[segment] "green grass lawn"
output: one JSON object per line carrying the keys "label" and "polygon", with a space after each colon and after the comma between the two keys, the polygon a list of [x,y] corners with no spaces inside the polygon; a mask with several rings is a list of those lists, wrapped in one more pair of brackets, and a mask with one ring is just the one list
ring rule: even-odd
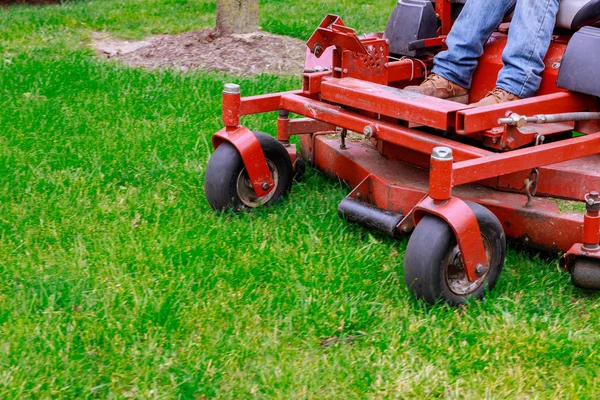
{"label": "green grass lawn", "polygon": [[[545,259],[510,248],[498,286],[485,300],[460,308],[429,306],[414,300],[403,283],[402,260],[407,240],[394,241],[340,221],[335,208],[348,189],[309,169],[304,181],[295,185],[286,201],[272,208],[239,215],[217,215],[209,209],[202,190],[203,175],[211,152],[210,137],[220,126],[220,93],[225,82],[240,82],[245,95],[296,89],[301,79],[264,76],[242,79],[221,74],[150,72],[97,59],[87,47],[92,31],[105,30],[117,36],[131,38],[203,28],[213,25],[215,4],[200,0],[92,0],[40,8],[18,7],[0,9],[0,398],[246,398],[250,397],[307,398],[594,398],[600,389],[600,309],[597,295],[574,289],[554,258]],[[381,30],[395,1],[262,1],[262,28],[306,39],[326,13],[337,13],[360,32]],[[248,117],[245,123],[253,129],[275,133],[274,115]],[[323,349],[321,340],[335,336],[340,340]]]}

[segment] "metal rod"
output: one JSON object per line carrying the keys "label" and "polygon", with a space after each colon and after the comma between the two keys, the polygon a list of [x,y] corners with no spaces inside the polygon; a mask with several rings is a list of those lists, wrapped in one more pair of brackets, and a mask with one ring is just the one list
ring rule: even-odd
{"label": "metal rod", "polygon": [[540,114],[528,117],[513,113],[508,117],[499,119],[497,123],[513,126],[521,127],[528,123],[535,123],[539,124],[548,123],[553,123],[575,121],[600,120],[600,112],[568,112],[570,113],[550,114]]}

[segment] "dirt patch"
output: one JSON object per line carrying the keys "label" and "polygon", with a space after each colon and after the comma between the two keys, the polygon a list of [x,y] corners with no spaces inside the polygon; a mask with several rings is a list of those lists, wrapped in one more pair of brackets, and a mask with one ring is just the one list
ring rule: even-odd
{"label": "dirt patch", "polygon": [[219,36],[213,28],[207,30],[187,32],[182,34],[154,36],[141,41],[131,41],[112,38],[107,34],[99,33],[94,34],[92,46],[103,57],[120,60],[132,66],[139,66],[151,69],[168,68],[177,68],[181,70],[196,69],[225,72],[238,75],[253,75],[263,73],[285,75],[289,74],[298,75],[303,71],[306,46],[304,41],[284,36],[261,32],[239,35]]}
{"label": "dirt patch", "polygon": [[64,2],[64,0],[0,0],[0,7],[18,4],[37,5],[52,4]]}

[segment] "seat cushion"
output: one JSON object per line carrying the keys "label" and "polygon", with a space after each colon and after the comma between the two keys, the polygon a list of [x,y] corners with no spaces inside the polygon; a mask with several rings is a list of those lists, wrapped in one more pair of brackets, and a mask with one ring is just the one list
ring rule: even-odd
{"label": "seat cushion", "polygon": [[584,26],[600,26],[600,0],[562,0],[560,3],[557,19],[556,26],[562,28],[576,30]]}

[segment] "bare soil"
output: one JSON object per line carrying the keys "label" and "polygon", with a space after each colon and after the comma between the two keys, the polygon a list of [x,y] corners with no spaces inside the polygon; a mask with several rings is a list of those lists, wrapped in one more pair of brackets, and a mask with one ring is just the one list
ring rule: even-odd
{"label": "bare soil", "polygon": [[306,45],[303,41],[285,36],[275,35],[261,31],[248,34],[219,36],[213,28],[204,30],[188,32],[176,35],[165,35],[155,36],[139,41],[131,41],[113,38],[103,33],[94,33],[92,45],[100,55],[106,58],[120,60],[129,65],[151,69],[176,68],[184,71],[191,69],[226,72],[237,75],[253,75],[263,73],[285,75],[302,73],[306,51]]}
{"label": "bare soil", "polygon": [[7,6],[15,4],[22,4],[37,5],[50,4],[59,3],[63,1],[64,0],[0,0],[0,7]]}

